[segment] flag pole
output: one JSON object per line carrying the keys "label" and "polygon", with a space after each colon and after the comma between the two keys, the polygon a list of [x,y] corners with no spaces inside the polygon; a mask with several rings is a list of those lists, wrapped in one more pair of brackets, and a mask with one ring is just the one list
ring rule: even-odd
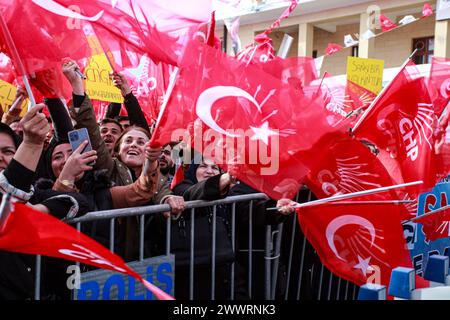
{"label": "flag pole", "polygon": [[7,46],[11,52],[13,64],[15,62],[17,68],[20,74],[22,74],[22,79],[24,83],[28,96],[32,106],[36,104],[34,96],[30,86],[26,71],[16,47],[14,41],[6,23],[3,16],[3,12],[0,11],[0,27],[4,37]]}
{"label": "flag pole", "polygon": [[[294,208],[300,208],[324,204],[336,201],[348,199],[368,195],[375,194],[391,190],[400,188],[413,186],[418,185],[423,183],[423,181],[416,181],[412,182],[401,184],[390,186],[361,191],[353,193],[339,195],[321,199],[312,201],[294,206]],[[266,210],[278,210],[278,207],[274,207],[273,208],[269,208]]]}
{"label": "flag pole", "polygon": [[371,204],[375,205],[382,204],[392,204],[396,205],[405,204],[409,204],[415,202],[414,200],[378,200],[380,201],[373,200],[375,201],[340,201],[332,204],[335,205],[339,205],[358,204]]}
{"label": "flag pole", "polygon": [[408,57],[400,68],[398,72],[395,76],[389,83],[389,84],[385,86],[372,102],[370,105],[357,121],[357,122],[351,130],[353,134],[361,124],[364,119],[366,118],[369,113],[384,95],[388,89],[389,89],[396,79],[411,60],[414,56],[418,50],[419,49],[415,49],[412,54]]}
{"label": "flag pole", "polygon": [[415,222],[419,219],[435,214],[436,214],[450,208],[450,205],[449,205],[442,207],[435,210],[429,212],[425,214],[418,217],[413,218],[407,221]]}
{"label": "flag pole", "polygon": [[11,198],[11,194],[9,193],[5,193],[7,194],[3,194],[2,200],[0,204],[0,234],[2,234],[5,228],[6,222],[11,212],[10,202]]}
{"label": "flag pole", "polygon": [[154,130],[152,134],[152,138],[150,142],[150,145],[154,144],[153,143],[153,137],[155,136],[154,133],[159,129],[159,125],[166,108],[169,100],[172,94],[172,92],[175,86],[180,71],[179,67],[175,67],[173,72],[172,72],[170,76],[169,83],[166,93],[164,96],[164,99],[159,112],[157,120],[155,124]]}

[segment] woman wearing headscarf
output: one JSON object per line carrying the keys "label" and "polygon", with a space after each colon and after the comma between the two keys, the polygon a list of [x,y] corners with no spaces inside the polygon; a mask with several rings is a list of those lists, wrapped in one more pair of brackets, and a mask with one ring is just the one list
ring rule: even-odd
{"label": "woman wearing headscarf", "polygon": [[[51,190],[46,191],[35,189],[32,184],[34,180],[37,166],[43,149],[45,136],[49,130],[48,121],[40,111],[45,105],[36,105],[30,109],[21,121],[24,134],[23,142],[6,124],[0,124],[0,192],[5,193],[10,193],[17,201],[29,204],[39,211],[51,214],[58,218],[65,220],[86,213],[88,209],[87,201],[83,196],[75,193],[63,193]],[[31,299],[34,295],[34,279],[35,257],[30,255],[20,254],[0,251],[0,299],[15,300]],[[64,292],[65,282],[65,268],[67,263],[57,259],[43,258],[42,265],[42,273],[44,277],[51,273],[52,277],[43,282],[41,291],[43,299],[68,298],[68,291]]]}

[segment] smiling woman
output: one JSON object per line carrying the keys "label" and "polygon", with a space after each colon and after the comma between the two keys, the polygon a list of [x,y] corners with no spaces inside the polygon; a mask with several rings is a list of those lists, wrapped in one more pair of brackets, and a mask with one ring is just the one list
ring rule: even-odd
{"label": "smiling woman", "polygon": [[150,140],[150,133],[142,128],[133,126],[128,128],[123,132],[116,145],[116,151],[118,154],[118,158],[128,167],[132,170],[136,177],[140,175],[142,170],[143,165],[145,160],[145,147],[146,143]]}

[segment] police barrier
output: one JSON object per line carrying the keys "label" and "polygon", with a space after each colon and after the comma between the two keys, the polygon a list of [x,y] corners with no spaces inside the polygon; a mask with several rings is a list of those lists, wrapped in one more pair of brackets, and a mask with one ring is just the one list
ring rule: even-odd
{"label": "police barrier", "polygon": [[[186,203],[186,210],[189,210],[192,223],[190,242],[189,277],[189,299],[194,299],[194,256],[195,210],[201,208],[212,207],[211,275],[210,273],[211,288],[210,299],[215,300],[216,262],[216,223],[218,205],[229,205],[231,214],[231,240],[233,252],[246,256],[246,283],[248,298],[263,298],[267,300],[355,300],[358,290],[357,286],[334,275],[323,266],[315,252],[302,233],[295,214],[287,217],[283,223],[265,226],[264,250],[254,248],[254,242],[263,240],[254,238],[255,202],[268,199],[265,194],[257,193],[230,197],[213,201],[191,201]],[[166,231],[166,249],[165,256],[144,258],[144,227],[145,217],[170,211],[169,204],[91,212],[67,222],[76,225],[77,230],[81,230],[82,224],[95,221],[109,220],[109,249],[114,252],[115,226],[118,218],[139,217],[139,260],[129,264],[144,277],[158,286],[170,294],[174,294],[174,256],[170,253],[171,229],[171,221],[167,218]],[[74,299],[152,299],[153,297],[145,293],[143,288],[137,288],[138,284],[127,277],[105,270],[96,270],[81,274],[80,290],[74,290]],[[236,213],[236,204],[248,202],[248,249],[238,250],[236,246],[236,215],[243,212]],[[230,264],[230,291],[228,296],[232,300],[239,299],[236,295],[236,262]],[[35,278],[35,299],[40,300],[41,276],[41,258],[37,255]],[[311,193],[306,189],[302,189],[295,199],[299,202],[311,201]],[[157,271],[164,264],[165,274],[159,275]],[[264,268],[260,263],[260,255],[263,254]],[[257,288],[263,283],[263,292]]]}

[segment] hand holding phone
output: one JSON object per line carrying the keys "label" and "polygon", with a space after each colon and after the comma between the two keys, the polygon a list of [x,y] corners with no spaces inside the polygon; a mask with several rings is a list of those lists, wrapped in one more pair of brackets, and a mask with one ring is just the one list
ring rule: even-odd
{"label": "hand holding phone", "polygon": [[91,164],[93,164],[97,158],[96,151],[94,150],[88,151],[81,153],[85,148],[88,144],[88,140],[83,140],[79,146],[75,149],[67,160],[58,178],[62,183],[67,182],[73,184],[77,181],[82,178],[85,172],[93,169]]}
{"label": "hand holding phone", "polygon": [[[70,131],[68,134],[69,141],[71,145],[73,151],[75,151],[84,141],[88,141],[85,147],[80,153],[82,154],[86,152],[93,151],[92,146],[87,129],[85,128],[81,128],[81,129]],[[87,164],[91,166],[95,165],[95,161],[94,162]]]}

